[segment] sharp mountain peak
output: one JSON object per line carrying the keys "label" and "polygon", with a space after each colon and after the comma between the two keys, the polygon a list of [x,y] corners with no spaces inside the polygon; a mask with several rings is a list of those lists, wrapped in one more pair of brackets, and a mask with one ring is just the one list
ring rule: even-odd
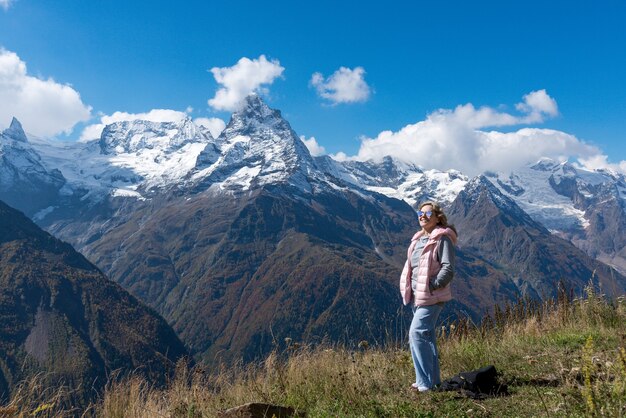
{"label": "sharp mountain peak", "polygon": [[[258,94],[250,94],[244,100],[241,108],[233,113],[229,122],[220,137],[233,137],[234,134],[251,136],[260,131],[272,130],[276,131],[293,132],[288,122],[283,118],[280,110],[270,108]],[[293,136],[297,138],[294,132]]]}
{"label": "sharp mountain peak", "polygon": [[486,212],[497,213],[508,218],[507,224],[511,225],[516,224],[529,226],[544,233],[548,233],[547,229],[542,225],[534,220],[523,210],[519,206],[514,200],[500,191],[486,175],[480,175],[471,179],[457,197],[453,203],[451,212],[458,216],[470,216],[475,218]]}
{"label": "sharp mountain peak", "polygon": [[20,142],[28,142],[27,137],[23,129],[22,125],[17,118],[13,117],[9,128],[5,129],[1,134],[6,137]]}

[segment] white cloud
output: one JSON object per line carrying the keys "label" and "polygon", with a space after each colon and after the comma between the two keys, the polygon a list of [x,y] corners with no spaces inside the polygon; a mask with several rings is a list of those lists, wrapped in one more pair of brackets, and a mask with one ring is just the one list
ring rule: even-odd
{"label": "white cloud", "polygon": [[353,70],[345,67],[340,67],[340,69],[334,72],[332,75],[325,79],[321,73],[317,72],[313,74],[310,83],[316,88],[318,95],[330,101],[334,104],[344,103],[363,102],[369,98],[371,90],[364,79],[365,70],[361,67],[356,67]]}
{"label": "white cloud", "polygon": [[599,169],[604,169],[624,174],[626,174],[626,161],[621,161],[617,164],[613,164],[608,162],[608,156],[601,154],[597,154],[599,155],[594,155],[587,158],[583,158],[579,159],[579,161],[583,167],[594,170]]}
{"label": "white cloud", "polygon": [[330,154],[330,157],[340,162],[347,161],[355,159],[354,157],[349,157],[346,153],[339,151],[341,152],[339,152],[335,154]]}
{"label": "white cloud", "polygon": [[106,125],[104,124],[91,124],[93,125],[86,126],[83,130],[79,139],[79,142],[83,142],[88,141],[94,139],[100,138],[103,130]]}
{"label": "white cloud", "polygon": [[208,104],[215,109],[231,111],[237,110],[246,96],[254,92],[266,92],[267,88],[261,86],[265,85],[272,84],[274,80],[282,75],[284,69],[277,60],[268,61],[263,54],[257,59],[241,58],[234,66],[221,68],[215,67],[210,70],[213,74],[216,81],[222,86],[216,93],[214,98],[208,100]]}
{"label": "white cloud", "polygon": [[8,10],[11,5],[14,1],[12,0],[0,0],[0,7],[4,9],[4,10]]}
{"label": "white cloud", "polygon": [[308,139],[301,135],[300,138],[307,148],[313,157],[314,156],[319,156],[325,154],[326,152],[324,147],[319,145],[315,137],[312,137]]}
{"label": "white cloud", "polygon": [[184,112],[166,109],[154,109],[144,113],[138,113],[134,114],[130,113],[117,111],[110,115],[103,115],[99,118],[101,123],[87,126],[83,131],[80,138],[80,141],[85,141],[98,138],[100,137],[105,126],[116,122],[138,120],[145,120],[155,122],[179,122],[189,116]]}
{"label": "white cloud", "polygon": [[597,159],[601,154],[598,148],[587,144],[572,135],[556,130],[525,127],[513,132],[503,132],[483,129],[488,127],[509,126],[532,123],[558,115],[556,102],[543,89],[524,96],[524,102],[515,107],[523,114],[517,116],[487,107],[476,108],[471,104],[458,106],[453,110],[440,109],[427,116],[426,120],[405,126],[397,132],[387,131],[382,132],[375,138],[363,138],[358,154],[349,159],[365,160],[370,159],[379,160],[387,154],[404,161],[416,164],[428,169],[433,168],[443,170],[455,168],[469,175],[476,175],[487,170],[500,171],[507,171],[535,161],[542,157],[548,157],[562,161],[572,157],[599,164],[603,161]]}
{"label": "white cloud", "polygon": [[224,129],[226,125],[222,119],[216,118],[198,118],[193,121],[197,125],[206,127],[214,138],[217,138]]}
{"label": "white cloud", "polygon": [[140,113],[130,113],[118,111],[109,116],[102,116],[101,121],[106,124],[122,121],[138,120],[144,120],[154,122],[179,122],[188,117],[187,113],[169,109],[153,109],[148,112]]}
{"label": "white cloud", "polygon": [[548,95],[545,89],[534,91],[524,96],[524,102],[516,105],[516,107],[519,111],[529,113],[524,120],[525,123],[536,123],[543,122],[546,116],[549,117],[554,117],[558,115],[558,107],[556,101]]}
{"label": "white cloud", "polygon": [[547,94],[546,90],[542,89],[528,94],[523,97],[523,102],[515,105],[515,107],[521,114],[516,116],[509,113],[499,111],[493,108],[485,106],[476,109],[471,103],[457,106],[454,111],[443,109],[439,109],[428,117],[438,120],[444,119],[456,123],[477,129],[491,127],[509,126],[536,123],[540,123],[551,117],[558,116],[558,107],[556,101]]}
{"label": "white cloud", "polygon": [[[50,78],[45,80],[28,75],[26,64],[13,52],[0,48],[0,121],[10,121],[12,117],[18,118],[27,132],[33,135],[47,137],[63,133],[69,133],[78,122],[85,121],[91,118],[91,107],[86,105],[81,101],[80,94],[69,85],[58,83]],[[5,1],[2,6],[9,3]]]}

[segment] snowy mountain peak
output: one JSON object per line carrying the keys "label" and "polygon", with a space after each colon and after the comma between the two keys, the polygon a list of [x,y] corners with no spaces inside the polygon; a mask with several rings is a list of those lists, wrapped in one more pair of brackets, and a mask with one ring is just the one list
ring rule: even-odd
{"label": "snowy mountain peak", "polygon": [[543,157],[545,158],[541,158],[538,162],[531,166],[529,167],[532,169],[538,171],[544,171],[549,172],[553,171],[562,165],[563,164],[550,158],[547,158]]}
{"label": "snowy mountain peak", "polygon": [[461,193],[465,195],[467,200],[473,202],[474,205],[481,197],[486,197],[494,203],[498,207],[503,210],[510,209],[514,204],[512,200],[504,195],[485,175],[480,175],[473,178],[466,184],[465,188]]}
{"label": "snowy mountain peak", "polygon": [[477,195],[481,192],[487,192],[491,195],[501,195],[500,191],[496,188],[486,175],[480,175],[473,178],[468,181],[465,187],[464,192],[470,195]]}
{"label": "snowy mountain peak", "polygon": [[371,161],[347,161],[341,162],[334,160],[328,156],[315,157],[317,165],[326,173],[347,183],[395,198],[404,200],[410,205],[415,206],[421,201],[432,200],[444,204],[452,202],[468,181],[467,177],[455,170],[449,170],[445,172],[432,169],[427,171],[418,166],[398,160],[389,156],[383,157],[381,162]]}
{"label": "snowy mountain peak", "polygon": [[233,113],[230,121],[221,136],[232,137],[232,132],[244,135],[250,135],[261,129],[275,129],[283,131],[290,131],[291,129],[287,121],[283,119],[280,110],[271,109],[257,94],[251,94],[245,98],[243,105],[241,109]]}
{"label": "snowy mountain peak", "polygon": [[207,131],[200,129],[188,117],[178,122],[155,122],[144,120],[137,120],[116,122],[105,127],[99,141],[100,149],[103,154],[117,154],[138,152],[148,149],[159,149],[163,151],[176,150],[188,143],[207,143],[214,140]]}
{"label": "snowy mountain peak", "polygon": [[51,200],[56,198],[58,191],[63,187],[65,180],[60,171],[54,168],[48,170],[37,151],[33,148],[33,144],[28,141],[21,124],[17,119],[13,118],[10,127],[0,133],[0,199],[30,215],[48,205]]}
{"label": "snowy mountain peak", "polygon": [[[258,95],[252,94],[245,99],[243,108],[233,114],[228,124],[216,141],[219,152],[209,146],[198,156],[195,173],[192,177],[195,183],[200,180],[204,183],[218,183],[227,188],[246,189],[252,186],[276,182],[297,182],[302,185],[305,177],[315,176],[317,170],[309,151],[285,119],[281,117],[281,112],[268,107]],[[302,174],[294,177],[296,173]]]}
{"label": "snowy mountain peak", "polygon": [[2,133],[2,136],[16,141],[23,142],[28,142],[26,135],[24,131],[20,122],[14,117],[13,117],[9,128],[5,129]]}
{"label": "snowy mountain peak", "polygon": [[251,117],[264,119],[271,118],[281,118],[281,114],[279,110],[272,109],[263,101],[261,97],[256,94],[250,94],[245,98],[243,107],[240,111],[235,113],[235,115],[240,115],[245,116],[249,118]]}
{"label": "snowy mountain peak", "polygon": [[471,179],[466,185],[465,189],[459,193],[459,200],[465,208],[479,207],[488,212],[490,206],[495,206],[503,216],[521,223],[531,226],[536,229],[548,232],[542,225],[534,220],[523,210],[518,205],[514,200],[506,195],[496,187],[488,177],[483,175],[480,175]]}
{"label": "snowy mountain peak", "polygon": [[248,94],[248,96],[244,98],[244,103],[248,106],[258,106],[265,107],[269,108],[265,103],[261,97],[257,93],[253,92],[253,93]]}

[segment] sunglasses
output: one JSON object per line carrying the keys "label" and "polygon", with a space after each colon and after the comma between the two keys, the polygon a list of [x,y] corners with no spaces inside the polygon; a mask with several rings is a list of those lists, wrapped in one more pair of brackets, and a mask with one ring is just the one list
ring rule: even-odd
{"label": "sunglasses", "polygon": [[420,210],[420,211],[417,212],[418,217],[421,217],[425,215],[428,219],[429,218],[432,216],[433,212],[431,211],[427,211],[425,212]]}

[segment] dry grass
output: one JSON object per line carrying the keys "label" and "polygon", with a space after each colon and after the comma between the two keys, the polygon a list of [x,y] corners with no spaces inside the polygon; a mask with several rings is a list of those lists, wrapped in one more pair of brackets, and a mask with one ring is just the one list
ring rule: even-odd
{"label": "dry grass", "polygon": [[[609,302],[589,289],[584,298],[572,299],[563,294],[556,300],[541,305],[524,299],[510,307],[496,311],[493,318],[486,318],[479,328],[468,321],[459,321],[442,329],[440,344],[443,377],[494,363],[502,374],[501,379],[510,386],[511,395],[476,402],[451,392],[415,393],[407,389],[413,379],[411,359],[405,347],[370,348],[364,341],[356,351],[338,347],[307,347],[291,343],[287,351],[271,353],[263,363],[234,366],[211,372],[179,364],[175,377],[165,389],[157,389],[138,377],[108,383],[101,400],[85,413],[106,417],[215,417],[219,411],[248,402],[265,402],[293,407],[309,417],[330,417],[513,416],[626,416],[626,302],[624,298]],[[58,416],[68,412],[57,407],[36,411],[37,406],[51,403],[19,395],[3,408],[13,408],[23,416]]]}
{"label": "dry grass", "polygon": [[36,375],[30,379],[22,382],[16,389],[12,395],[10,402],[5,405],[0,406],[0,418],[5,417],[60,417],[71,417],[84,414],[86,412],[79,407],[73,406],[77,404],[75,394],[77,393],[65,386],[51,387],[47,384],[48,380],[46,375]]}

